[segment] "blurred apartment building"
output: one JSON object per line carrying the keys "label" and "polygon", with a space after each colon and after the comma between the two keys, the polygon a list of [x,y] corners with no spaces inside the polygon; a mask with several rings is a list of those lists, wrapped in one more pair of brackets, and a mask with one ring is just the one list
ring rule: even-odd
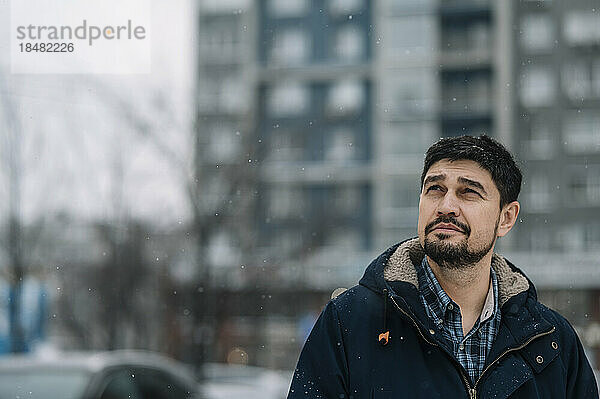
{"label": "blurred apartment building", "polygon": [[299,316],[317,312],[334,288],[356,284],[369,260],[397,241],[416,235],[419,178],[425,149],[439,137],[485,133],[500,139],[519,157],[525,174],[521,220],[515,231],[499,244],[499,250],[526,272],[536,285],[543,301],[562,312],[576,325],[591,351],[600,344],[600,275],[597,271],[600,236],[600,11],[593,1],[384,0],[205,0],[200,4],[198,55],[198,167],[205,179],[199,183],[215,203],[235,201],[241,193],[222,181],[242,173],[254,199],[243,204],[250,217],[240,219],[239,213],[224,214],[207,245],[213,283],[219,291],[223,308],[232,316],[226,321],[228,334],[216,356],[229,355],[229,346],[248,352],[250,362],[271,366],[293,366],[302,335]]}

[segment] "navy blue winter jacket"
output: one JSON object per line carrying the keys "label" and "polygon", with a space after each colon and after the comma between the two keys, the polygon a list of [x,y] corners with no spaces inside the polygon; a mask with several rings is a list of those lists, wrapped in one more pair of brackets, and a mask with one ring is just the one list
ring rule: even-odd
{"label": "navy blue winter jacket", "polygon": [[306,398],[348,399],[353,398],[496,398],[545,398],[599,398],[595,379],[580,342],[571,325],[561,316],[538,302],[534,286],[519,269],[497,254],[493,256],[492,265],[498,277],[501,325],[481,376],[474,383],[469,380],[466,372],[453,355],[452,349],[441,339],[439,331],[428,318],[418,295],[418,281],[414,265],[420,263],[424,255],[417,239],[411,239],[388,249],[370,264],[359,284],[329,302],[318,319],[302,351],[287,399]]}

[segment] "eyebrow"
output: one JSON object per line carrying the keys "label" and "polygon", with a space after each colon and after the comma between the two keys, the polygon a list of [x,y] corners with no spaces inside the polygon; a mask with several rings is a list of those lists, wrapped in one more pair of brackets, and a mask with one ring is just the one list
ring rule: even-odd
{"label": "eyebrow", "polygon": [[481,190],[486,196],[488,195],[486,191],[483,186],[479,182],[463,177],[458,177],[458,182]]}
{"label": "eyebrow", "polygon": [[428,185],[426,184],[436,182],[438,181],[442,181],[446,179],[446,175],[444,174],[438,174],[440,175],[436,175],[428,176],[424,181],[423,186]]}
{"label": "eyebrow", "polygon": [[[488,195],[482,184],[474,180],[463,177],[458,177],[458,182],[465,185],[479,189],[484,195]],[[427,184],[445,180],[447,176],[444,174],[435,175],[429,176],[424,180],[423,186],[426,186]]]}

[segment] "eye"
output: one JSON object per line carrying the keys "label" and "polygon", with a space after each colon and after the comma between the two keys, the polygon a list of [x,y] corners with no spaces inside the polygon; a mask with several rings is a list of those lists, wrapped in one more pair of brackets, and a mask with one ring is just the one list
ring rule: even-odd
{"label": "eye", "polygon": [[441,186],[437,185],[432,185],[427,188],[426,192],[435,191],[440,191],[442,190]]}
{"label": "eye", "polygon": [[463,191],[467,194],[473,194],[478,196],[481,197],[481,194],[478,192],[472,189],[468,188],[467,188]]}

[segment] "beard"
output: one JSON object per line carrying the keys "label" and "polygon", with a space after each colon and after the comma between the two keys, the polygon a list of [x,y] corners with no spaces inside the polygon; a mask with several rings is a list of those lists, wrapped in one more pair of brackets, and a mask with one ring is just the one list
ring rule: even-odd
{"label": "beard", "polygon": [[[491,251],[494,245],[499,224],[499,216],[496,223],[492,237],[479,248],[470,249],[468,245],[468,239],[471,233],[471,229],[466,225],[457,221],[453,216],[441,216],[426,226],[425,231],[424,248],[424,253],[434,261],[441,267],[448,269],[462,269],[472,267]],[[434,233],[438,240],[432,239],[428,234],[438,223],[451,223],[459,227],[464,232],[465,238],[457,243],[452,243],[445,240],[452,236],[442,233]]]}

